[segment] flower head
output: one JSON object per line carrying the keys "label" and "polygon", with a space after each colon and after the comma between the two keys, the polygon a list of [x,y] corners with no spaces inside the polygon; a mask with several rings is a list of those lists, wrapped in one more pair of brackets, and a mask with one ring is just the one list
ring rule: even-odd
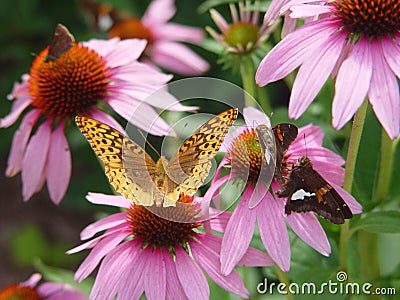
{"label": "flower head", "polygon": [[[69,254],[89,248],[93,248],[88,256],[78,269],[75,275],[76,280],[80,281],[87,277],[96,267],[100,262],[100,267],[91,294],[91,299],[111,299],[118,293],[118,299],[138,299],[144,291],[148,299],[175,299],[186,298],[209,299],[209,287],[203,271],[207,273],[210,278],[223,288],[242,297],[248,297],[248,293],[235,269],[227,276],[221,275],[219,256],[222,238],[200,230],[203,223],[195,218],[199,211],[199,202],[193,202],[194,198],[182,195],[176,207],[164,207],[153,208],[157,214],[153,214],[147,207],[136,205],[120,196],[111,196],[99,194],[88,194],[88,200],[100,204],[116,205],[127,209],[127,211],[111,215],[92,224],[82,231],[81,239],[90,239],[97,233],[106,229],[105,233],[68,252]],[[251,266],[260,265],[269,265],[273,262],[267,255],[250,247],[238,264]],[[223,231],[230,214],[224,213],[210,220],[211,229]],[[184,222],[177,222],[170,220],[175,217],[187,220]],[[168,219],[161,218],[159,214],[167,215]]]}
{"label": "flower head", "polygon": [[256,73],[256,80],[260,87],[282,78],[300,66],[293,87],[289,105],[289,117],[294,118],[299,118],[316,96],[330,74],[334,75],[335,83],[335,94],[332,106],[332,124],[337,129],[343,127],[346,122],[350,120],[367,96],[378,119],[392,140],[399,135],[400,121],[400,99],[398,79],[400,75],[399,59],[400,55],[400,3],[396,0],[375,1],[353,0],[345,0],[329,1],[325,0],[316,5],[314,1],[291,1],[284,6],[281,11],[290,10],[290,18],[314,17],[318,19],[304,25],[284,38],[262,61]]}
{"label": "flower head", "polygon": [[146,58],[164,68],[183,75],[199,75],[207,71],[209,67],[208,63],[186,46],[179,42],[186,42],[194,44],[200,44],[204,38],[204,32],[200,29],[178,24],[172,22],[168,22],[174,15],[176,11],[174,4],[174,0],[154,0],[148,7],[142,18],[123,18],[115,23],[109,31],[109,37],[120,37],[121,39],[134,38],[146,39],[148,44],[144,52]]}
{"label": "flower head", "polygon": [[[290,267],[290,246],[286,223],[290,226],[295,233],[308,244],[322,254],[328,256],[330,252],[330,246],[326,235],[316,216],[311,212],[285,214],[286,198],[278,198],[268,190],[268,186],[263,183],[263,178],[259,178],[262,165],[261,163],[263,154],[257,140],[254,124],[264,124],[267,117],[259,111],[253,108],[245,108],[244,114],[247,125],[242,130],[238,130],[237,137],[232,137],[231,146],[226,149],[229,155],[220,165],[212,183],[204,198],[208,201],[216,191],[230,180],[243,180],[244,168],[247,167],[247,182],[241,198],[228,222],[223,238],[221,250],[221,265],[223,274],[229,274],[233,267],[242,257],[250,243],[254,230],[257,221],[260,234],[264,245],[270,256],[283,271],[288,271]],[[284,171],[297,162],[301,157],[306,156],[312,161],[314,167],[334,188],[343,198],[353,213],[361,213],[361,207],[355,199],[340,187],[344,177],[344,171],[341,165],[345,162],[341,157],[322,147],[323,132],[318,127],[310,125],[300,128],[297,137],[289,147],[283,158],[282,167]],[[231,173],[222,178],[220,174],[222,168],[225,164],[230,164]],[[282,187],[282,183],[276,179],[270,184],[274,193]],[[253,145],[246,149],[238,145]],[[308,144],[305,148],[304,138]],[[233,170],[242,170],[243,172],[237,172]],[[241,166],[235,168],[235,164]]]}
{"label": "flower head", "polygon": [[[153,107],[175,110],[185,110],[189,108],[179,104],[173,96],[161,89],[171,77],[137,61],[146,46],[146,41],[133,39],[121,41],[115,38],[110,40],[92,40],[82,43],[74,42],[56,57],[49,59],[51,47],[47,47],[34,59],[29,74],[22,75],[22,83],[16,83],[8,98],[13,101],[11,112],[0,120],[0,127],[8,127],[16,122],[24,110],[29,110],[23,118],[20,127],[14,136],[6,172],[6,176],[13,176],[22,170],[23,194],[24,200],[28,200],[34,193],[40,190],[46,180],[50,196],[54,203],[59,203],[66,192],[71,173],[71,157],[64,131],[70,123],[71,116],[80,115],[89,115],[122,131],[121,126],[101,108],[108,106],[135,125],[156,135],[163,135],[170,132],[170,126],[161,119]],[[60,24],[56,30],[64,30],[64,34],[68,34],[67,29]],[[148,97],[157,90],[157,97]]]}
{"label": "flower head", "polygon": [[64,284],[49,282],[43,283],[38,286],[38,284],[41,279],[41,275],[36,273],[31,276],[27,281],[20,283],[11,285],[7,287],[0,291],[0,300],[18,299],[23,300],[39,300],[43,299],[52,300],[67,300],[71,299],[82,300],[86,300],[89,298],[81,292],[74,289],[68,284]]}

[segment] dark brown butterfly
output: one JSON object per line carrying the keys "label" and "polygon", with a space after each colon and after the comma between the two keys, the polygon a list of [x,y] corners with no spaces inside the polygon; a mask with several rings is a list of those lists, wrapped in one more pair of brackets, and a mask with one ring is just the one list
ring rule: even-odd
{"label": "dark brown butterfly", "polygon": [[310,160],[304,156],[293,166],[288,179],[282,187],[276,193],[278,197],[287,197],[287,202],[285,208],[285,213],[289,215],[292,211],[297,213],[304,212],[313,211],[322,217],[335,224],[342,224],[347,219],[352,218],[352,213],[348,206],[337,192],[319,173],[315,171]]}
{"label": "dark brown butterfly", "polygon": [[277,125],[272,128],[274,134],[276,147],[276,156],[275,179],[282,181],[282,162],[285,154],[287,150],[291,144],[296,138],[298,134],[298,129],[295,125],[286,123],[282,123]]}
{"label": "dark brown butterfly", "polygon": [[73,36],[64,25],[60,24],[58,24],[55,30],[47,57],[45,58],[45,62],[54,61],[59,58],[59,57],[70,49],[75,41]]}

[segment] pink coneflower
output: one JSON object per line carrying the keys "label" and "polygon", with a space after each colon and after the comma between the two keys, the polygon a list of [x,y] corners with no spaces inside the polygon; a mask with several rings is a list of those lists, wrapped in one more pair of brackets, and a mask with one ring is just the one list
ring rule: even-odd
{"label": "pink coneflower", "polygon": [[232,18],[232,23],[230,24],[214,9],[210,10],[211,17],[221,33],[217,33],[213,28],[207,27],[206,29],[213,38],[223,44],[228,51],[234,53],[247,53],[255,49],[266,40],[272,30],[267,30],[267,23],[259,27],[259,12],[255,11],[251,12],[249,7],[250,5],[250,1],[246,1],[245,3],[239,1],[239,12],[234,4],[229,4]]}
{"label": "pink coneflower", "polygon": [[321,1],[316,5],[314,1],[290,1],[282,10],[290,9],[292,18],[309,17],[321,15],[320,19],[306,24],[287,36],[263,59],[256,73],[256,80],[260,87],[282,78],[301,65],[294,83],[289,105],[289,117],[298,118],[306,109],[316,96],[330,74],[335,77],[335,94],[332,106],[332,124],[336,129],[340,129],[355,114],[367,95],[377,117],[390,138],[394,139],[399,133],[400,115],[400,105],[399,86],[396,76],[400,78],[400,3],[396,0],[372,1],[357,0]]}
{"label": "pink coneflower", "polygon": [[200,28],[196,28],[170,22],[168,22],[174,15],[176,11],[174,4],[174,0],[155,0],[149,6],[141,19],[133,18],[125,18],[118,20],[112,27],[109,32],[109,37],[132,38],[137,38],[146,39],[148,43],[145,53],[149,60],[168,70],[184,75],[199,75],[205,72],[209,69],[209,64],[189,48],[179,42],[185,42],[198,45],[204,40],[204,32]]}
{"label": "pink coneflower", "polygon": [[[201,233],[202,222],[196,221],[200,206],[193,202],[193,197],[182,196],[175,207],[164,207],[153,208],[156,215],[143,206],[134,204],[121,196],[114,196],[98,194],[89,194],[87,198],[93,203],[118,206],[127,209],[127,211],[108,216],[90,225],[81,232],[81,239],[90,239],[97,233],[106,229],[105,233],[69,251],[69,254],[86,249],[93,248],[88,256],[76,272],[75,278],[78,282],[85,278],[100,264],[96,279],[90,295],[91,299],[113,299],[118,293],[118,299],[137,299],[145,292],[147,299],[209,299],[209,287],[204,272],[221,287],[228,291],[247,298],[249,294],[235,269],[227,276],[221,275],[219,256],[222,238],[208,233]],[[253,248],[249,248],[238,265],[257,266],[271,265],[272,261],[267,255]],[[210,220],[211,228],[222,232],[230,213],[224,213]],[[178,218],[186,222],[177,222],[156,216],[160,214],[167,215],[169,219]]]}
{"label": "pink coneflower", "polygon": [[41,274],[34,273],[27,281],[20,283],[11,285],[7,287],[0,291],[0,300],[9,300],[13,299],[24,300],[39,300],[43,299],[50,300],[68,300],[72,299],[77,300],[87,300],[88,298],[85,294],[81,292],[74,289],[70,285],[50,282],[43,283],[39,285],[38,284],[41,279]]}
{"label": "pink coneflower", "polygon": [[[298,236],[317,251],[326,256],[330,255],[330,246],[326,235],[316,216],[312,212],[284,214],[286,198],[278,198],[269,192],[266,185],[257,183],[259,179],[262,157],[262,153],[255,130],[254,124],[265,124],[266,115],[253,108],[244,108],[244,115],[247,126],[238,131],[237,137],[229,136],[225,142],[229,143],[228,138],[232,138],[230,147],[226,149],[229,155],[221,162],[210,188],[204,198],[209,200],[216,191],[230,180],[241,180],[247,176],[246,186],[239,202],[228,223],[225,231],[221,249],[221,265],[223,274],[229,274],[234,266],[242,257],[250,243],[257,220],[262,241],[268,253],[278,266],[284,271],[288,271],[290,267],[290,246],[286,222]],[[309,125],[299,129],[298,136],[291,145],[284,156],[283,162],[289,167],[301,157],[307,155],[312,162],[315,170],[321,174],[336,190],[343,198],[353,213],[361,213],[361,207],[355,199],[340,187],[344,178],[344,169],[340,167],[344,162],[342,158],[328,149],[322,147],[323,133],[319,127]],[[231,166],[232,173],[221,178],[220,173],[223,166],[228,164]],[[279,181],[273,180],[271,186],[275,193],[282,185]]]}
{"label": "pink coneflower", "polygon": [[[133,39],[121,41],[115,38],[110,40],[93,40],[83,43],[73,42],[68,50],[54,60],[48,60],[49,47],[45,48],[34,60],[29,73],[22,76],[22,83],[16,83],[8,99],[14,101],[10,114],[0,120],[0,127],[8,127],[16,122],[21,114],[26,110],[28,111],[22,120],[20,127],[14,135],[6,172],[6,176],[13,176],[22,170],[23,200],[28,200],[33,194],[41,189],[46,179],[49,193],[53,203],[59,203],[66,192],[71,173],[71,157],[64,131],[71,122],[71,118],[76,115],[87,115],[123,131],[122,127],[110,116],[100,109],[110,107],[123,117],[135,125],[156,135],[163,135],[170,132],[170,126],[163,121],[153,107],[176,110],[185,110],[189,108],[179,104],[174,97],[167,92],[159,89],[172,78],[136,60],[146,47],[146,41]],[[157,97],[148,96],[157,90]],[[64,26],[58,25],[57,31],[63,30]]]}

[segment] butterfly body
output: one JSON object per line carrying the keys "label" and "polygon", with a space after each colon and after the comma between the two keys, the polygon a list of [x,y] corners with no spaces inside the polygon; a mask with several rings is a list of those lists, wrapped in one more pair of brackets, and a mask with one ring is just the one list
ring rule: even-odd
{"label": "butterfly body", "polygon": [[316,171],[314,169],[310,160],[306,157],[302,157],[293,167],[291,171],[288,179],[277,193],[278,197],[287,197],[287,202],[285,206],[285,213],[289,215],[292,212],[299,212],[297,213],[312,211],[325,218],[331,222],[336,224],[340,224],[344,223],[344,220],[352,218],[352,212],[342,198],[332,186]]}
{"label": "butterfly body", "polygon": [[185,140],[176,153],[168,160],[164,157],[160,157],[156,162],[138,145],[128,137],[104,123],[85,117],[76,117],[76,123],[88,140],[95,152],[105,165],[105,170],[110,182],[114,186],[115,190],[136,203],[148,206],[154,205],[174,206],[181,192],[187,195],[194,194],[203,183],[208,174],[211,167],[211,160],[218,151],[224,138],[237,116],[237,109],[232,108],[214,117],[200,127],[195,133]]}

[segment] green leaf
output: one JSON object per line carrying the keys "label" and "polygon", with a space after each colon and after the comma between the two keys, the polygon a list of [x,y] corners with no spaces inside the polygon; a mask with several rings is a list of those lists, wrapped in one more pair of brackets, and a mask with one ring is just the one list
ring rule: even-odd
{"label": "green leaf", "polygon": [[362,229],[369,232],[376,233],[400,233],[400,211],[378,211],[376,212],[371,212],[367,213],[361,218],[357,224],[352,230]]}

